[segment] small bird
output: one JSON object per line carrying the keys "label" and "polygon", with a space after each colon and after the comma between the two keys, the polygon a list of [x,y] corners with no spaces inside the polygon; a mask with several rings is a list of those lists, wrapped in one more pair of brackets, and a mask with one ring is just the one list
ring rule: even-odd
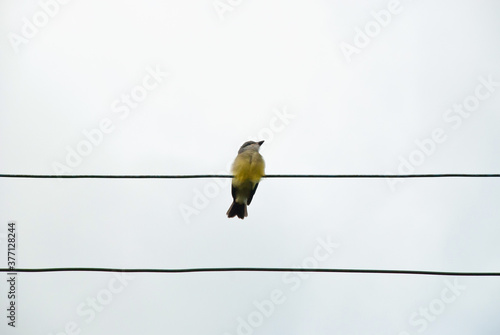
{"label": "small bird", "polygon": [[260,180],[264,176],[265,162],[259,152],[260,147],[265,141],[253,142],[255,141],[246,141],[240,148],[232,166],[233,179],[232,180],[232,193],[233,201],[226,214],[230,218],[237,216],[238,218],[243,219],[248,216],[247,209],[247,205],[250,205]]}

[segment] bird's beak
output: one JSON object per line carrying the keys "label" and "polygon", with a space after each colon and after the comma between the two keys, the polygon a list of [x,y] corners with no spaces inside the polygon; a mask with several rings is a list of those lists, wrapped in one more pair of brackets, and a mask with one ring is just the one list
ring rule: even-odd
{"label": "bird's beak", "polygon": [[264,142],[264,140],[260,141],[256,143],[259,144],[260,147]]}

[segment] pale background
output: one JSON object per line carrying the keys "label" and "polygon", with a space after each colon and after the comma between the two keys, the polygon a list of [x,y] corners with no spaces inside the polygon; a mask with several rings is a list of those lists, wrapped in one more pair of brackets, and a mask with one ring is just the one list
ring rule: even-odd
{"label": "pale background", "polygon": [[[248,139],[265,139],[262,151],[269,174],[499,173],[500,71],[500,2],[491,0],[395,1],[140,1],[1,1],[0,6],[0,137],[1,173],[58,174],[54,166],[67,166],[66,174],[225,174],[240,145]],[[419,179],[395,181],[379,179],[263,179],[245,221],[224,217],[231,201],[229,180],[114,180],[0,179],[0,242],[5,254],[7,220],[16,220],[19,228],[19,267],[74,267],[169,268],[242,266],[401,269],[457,271],[500,271],[500,179]],[[121,282],[109,273],[46,273],[19,275],[18,330],[6,326],[7,284],[0,280],[2,333],[13,334],[410,334],[500,334],[500,278],[455,278],[399,275],[313,274],[301,278],[295,274],[255,273],[135,274]],[[448,109],[462,103],[477,104],[466,118]],[[281,295],[265,314],[255,307],[274,296]],[[340,47],[357,41],[357,52],[347,57]],[[373,30],[365,47],[359,35],[367,27]],[[335,242],[335,249],[318,249],[328,240]],[[132,94],[137,98],[128,106],[121,100]],[[148,72],[160,71],[159,83]],[[93,145],[83,133],[94,133]],[[494,82],[488,91],[481,80]],[[83,151],[86,155],[78,158],[73,150]],[[101,124],[108,133],[96,133]],[[429,142],[435,133],[440,142]]]}

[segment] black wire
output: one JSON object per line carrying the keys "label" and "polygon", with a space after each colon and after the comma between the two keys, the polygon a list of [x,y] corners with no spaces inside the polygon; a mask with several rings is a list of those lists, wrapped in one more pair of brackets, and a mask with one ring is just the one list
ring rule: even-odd
{"label": "black wire", "polygon": [[67,267],[63,268],[38,268],[0,269],[0,272],[19,273],[26,272],[115,272],[138,273],[185,273],[208,272],[298,272],[321,273],[335,273],[388,274],[417,275],[451,276],[500,276],[500,272],[471,272],[449,271],[404,270],[365,269],[338,269],[316,268],[269,268],[247,267],[211,268],[192,268],[170,269],[128,269],[106,268],[80,267]]}
{"label": "black wire", "polygon": [[[483,178],[488,177],[500,177],[500,174],[476,174],[454,173],[446,173],[442,174],[390,174],[386,175],[378,174],[345,174],[341,175],[329,174],[319,174],[315,175],[311,174],[273,174],[265,175],[264,178],[432,178],[455,177],[464,177],[468,178],[473,177]],[[232,175],[218,174],[183,175],[46,175],[24,174],[0,174],[0,178],[57,178],[72,179],[80,178],[121,179],[182,179],[205,178],[232,178]]]}
{"label": "black wire", "polygon": [[[305,272],[328,273],[353,273],[376,274],[396,274],[419,275],[454,276],[500,276],[500,272],[460,272],[438,271],[410,270],[388,270],[366,269],[315,269],[293,268],[249,268],[245,267],[229,268],[197,268],[175,269],[127,269],[105,268],[92,268],[77,267],[73,268],[48,268],[4,269],[0,269],[0,272],[113,272],[157,273],[222,272]],[[118,179],[166,179],[209,178],[232,178],[232,175],[209,174],[199,175],[44,175],[22,174],[0,174],[0,178],[96,178],[109,179],[113,178]],[[377,174],[363,175],[350,174],[346,175],[331,175],[325,174],[317,175],[295,174],[284,175],[280,174],[274,174],[266,175],[265,178],[431,178],[454,177],[500,177],[500,174],[449,174],[431,174],[381,175]]]}
{"label": "black wire", "polygon": [[218,175],[214,174],[194,175],[44,175],[22,174],[0,174],[0,178],[64,178],[68,179],[77,178],[88,178],[111,179],[170,179],[183,178],[187,179],[192,178],[232,178],[232,175]]}

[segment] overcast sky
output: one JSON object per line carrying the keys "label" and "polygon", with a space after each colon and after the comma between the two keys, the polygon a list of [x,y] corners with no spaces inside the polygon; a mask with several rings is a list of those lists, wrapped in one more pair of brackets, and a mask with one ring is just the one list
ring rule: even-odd
{"label": "overcast sky", "polygon": [[[0,173],[62,174],[227,174],[240,145],[248,139],[266,140],[261,149],[268,174],[355,174],[500,173],[500,106],[500,2],[493,0],[308,1],[278,0],[130,1],[4,0],[0,2]],[[193,267],[299,267],[468,271],[500,271],[500,180],[493,178],[389,179],[263,179],[244,221],[224,216],[231,202],[230,179],[1,179],[0,244],[5,256],[8,220],[17,221],[18,267],[188,268]],[[391,275],[263,273],[181,273],[177,274],[23,273],[18,276],[17,330],[7,326],[7,281],[0,280],[2,333],[11,334],[353,334],[411,335],[418,334],[500,334],[500,278]]]}

